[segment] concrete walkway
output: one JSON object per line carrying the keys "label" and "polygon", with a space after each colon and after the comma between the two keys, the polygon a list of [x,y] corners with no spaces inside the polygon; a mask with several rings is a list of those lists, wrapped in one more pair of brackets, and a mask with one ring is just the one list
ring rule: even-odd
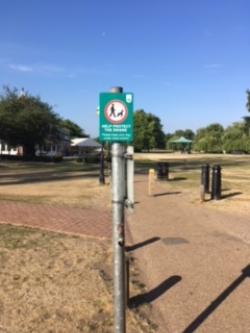
{"label": "concrete walkway", "polygon": [[137,258],[149,292],[145,296],[145,301],[152,303],[159,315],[158,320],[160,327],[158,332],[167,333],[189,333],[193,332],[214,333],[250,333],[250,217],[238,216],[208,208],[206,204],[188,203],[184,193],[173,193],[166,191],[166,185],[158,183],[155,191],[156,197],[147,197],[147,180],[145,176],[139,176],[136,180],[136,198],[138,202],[134,214],[128,218],[128,224],[132,238],[131,249]]}

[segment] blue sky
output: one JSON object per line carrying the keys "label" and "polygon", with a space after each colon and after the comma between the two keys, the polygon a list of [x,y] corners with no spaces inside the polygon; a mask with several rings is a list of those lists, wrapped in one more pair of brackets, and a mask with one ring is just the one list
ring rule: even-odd
{"label": "blue sky", "polygon": [[25,89],[53,105],[56,112],[66,118],[70,118],[84,128],[86,132],[94,136],[98,135],[98,118],[96,114],[99,92],[107,91],[113,86],[120,85],[135,94],[135,109],[141,108],[160,116],[166,133],[178,129],[190,128],[194,130],[213,122],[219,122],[226,126],[232,122],[240,120],[246,113],[246,89],[250,87],[250,0],[128,0],[124,1],[104,0],[1,0],[0,39],[0,86],[7,85]]}

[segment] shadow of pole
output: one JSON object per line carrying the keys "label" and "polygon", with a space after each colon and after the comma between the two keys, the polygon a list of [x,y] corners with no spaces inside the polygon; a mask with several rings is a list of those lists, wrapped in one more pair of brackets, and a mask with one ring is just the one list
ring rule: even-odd
{"label": "shadow of pole", "polygon": [[160,240],[160,237],[154,237],[149,239],[148,239],[142,242],[135,244],[131,246],[126,246],[125,249],[127,252],[131,252],[137,249],[150,244]]}
{"label": "shadow of pole", "polygon": [[172,276],[165,280],[160,284],[156,287],[150,291],[143,294],[140,294],[136,296],[130,298],[128,303],[128,307],[132,309],[132,308],[136,308],[144,304],[153,302],[153,301],[159,297],[169,289],[182,280],[181,276],[174,275],[176,276]]}
{"label": "shadow of pole", "polygon": [[154,197],[158,197],[168,195],[177,195],[183,193],[181,192],[163,192],[161,193],[157,193],[152,196]]}
{"label": "shadow of pole", "polygon": [[232,193],[221,195],[221,199],[224,199],[232,197],[243,194],[242,192],[234,192]]}
{"label": "shadow of pole", "polygon": [[205,310],[201,312],[198,316],[182,333],[191,333],[195,331],[216,309],[239,285],[246,279],[244,278],[250,277],[250,265],[248,265],[242,270],[242,274],[227,287]]}

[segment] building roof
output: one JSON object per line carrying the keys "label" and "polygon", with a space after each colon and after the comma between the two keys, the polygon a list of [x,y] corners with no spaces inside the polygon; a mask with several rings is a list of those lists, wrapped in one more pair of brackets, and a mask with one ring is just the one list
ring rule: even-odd
{"label": "building roof", "polygon": [[188,144],[186,143],[192,143],[192,140],[186,139],[186,138],[182,136],[182,137],[179,138],[179,139],[171,141],[171,143],[181,143],[186,144],[184,143]]}
{"label": "building roof", "polygon": [[97,148],[101,147],[101,143],[100,145],[96,140],[89,138],[75,138],[71,140],[71,146],[74,147],[88,147]]}

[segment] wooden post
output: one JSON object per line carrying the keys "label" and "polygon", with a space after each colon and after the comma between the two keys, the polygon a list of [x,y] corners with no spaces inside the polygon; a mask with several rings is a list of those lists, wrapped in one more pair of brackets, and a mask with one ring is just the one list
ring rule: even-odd
{"label": "wooden post", "polygon": [[153,195],[153,187],[155,179],[155,170],[153,169],[149,169],[148,180],[148,195],[151,196]]}
{"label": "wooden post", "polygon": [[205,189],[203,185],[204,184],[200,185],[200,201],[203,202],[205,201]]}

